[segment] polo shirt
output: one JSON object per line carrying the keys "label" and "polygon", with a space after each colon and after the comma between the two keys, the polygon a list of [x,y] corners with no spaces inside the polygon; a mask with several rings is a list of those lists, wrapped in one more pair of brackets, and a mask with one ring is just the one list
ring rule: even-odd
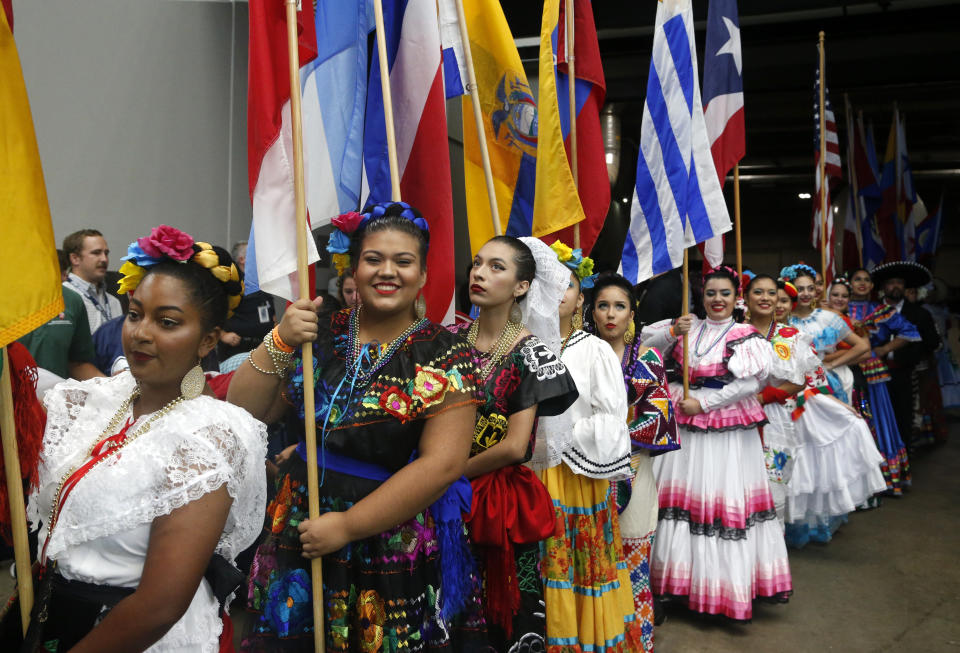
{"label": "polo shirt", "polygon": [[27,348],[39,367],[46,369],[64,378],[70,378],[69,362],[94,362],[95,352],[89,326],[85,304],[79,294],[68,288],[63,287],[64,312],[18,340]]}

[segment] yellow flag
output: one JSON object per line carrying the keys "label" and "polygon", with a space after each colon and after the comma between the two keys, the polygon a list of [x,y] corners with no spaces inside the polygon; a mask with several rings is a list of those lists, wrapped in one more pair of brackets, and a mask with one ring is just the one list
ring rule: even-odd
{"label": "yellow flag", "polygon": [[[585,219],[583,210],[567,157],[559,112],[555,65],[556,58],[555,41],[558,34],[559,0],[545,0],[543,14],[539,56],[538,131],[535,200],[534,204],[532,236],[540,237],[568,227]],[[565,99],[568,89],[563,89]]]}
{"label": "yellow flag", "polygon": [[[489,153],[502,233],[519,236],[531,235],[537,148],[537,109],[512,35],[498,0],[463,0],[463,8],[468,30],[482,116],[484,135]],[[494,235],[494,231],[471,99],[465,95],[462,102],[464,147],[465,185],[471,248],[473,255]]]}
{"label": "yellow flag", "polygon": [[16,47],[6,13],[0,4],[0,204],[3,214],[0,220],[0,286],[3,290],[3,299],[0,303],[0,346],[4,346],[47,322],[63,310],[61,283],[53,231],[40,160],[28,100]]}

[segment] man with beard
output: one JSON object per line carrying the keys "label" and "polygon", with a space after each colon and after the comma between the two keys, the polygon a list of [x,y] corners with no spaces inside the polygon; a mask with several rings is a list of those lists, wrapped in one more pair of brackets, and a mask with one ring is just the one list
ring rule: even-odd
{"label": "man with beard", "polygon": [[83,229],[67,236],[63,242],[63,250],[70,259],[71,271],[63,285],[81,295],[86,311],[91,335],[103,324],[122,315],[122,309],[119,300],[107,292],[105,281],[109,260],[109,249],[106,241],[100,232],[94,229]]}
{"label": "man with beard", "polygon": [[932,278],[930,272],[923,266],[914,262],[896,261],[877,266],[872,273],[872,282],[882,289],[884,302],[916,327],[921,339],[910,342],[889,354],[888,360],[891,376],[889,388],[894,410],[901,435],[909,450],[915,446],[916,427],[914,417],[914,408],[917,401],[914,377],[917,365],[932,355],[941,342],[930,314],[919,304],[905,300],[906,287],[918,287],[929,283]]}

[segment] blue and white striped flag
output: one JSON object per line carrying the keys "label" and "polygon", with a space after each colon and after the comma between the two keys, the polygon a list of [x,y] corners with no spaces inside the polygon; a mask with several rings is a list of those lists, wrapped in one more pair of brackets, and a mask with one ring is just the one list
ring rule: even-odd
{"label": "blue and white striped flag", "polygon": [[701,101],[694,35],[691,0],[662,0],[658,4],[650,69],[641,128],[641,143],[629,230],[624,247],[620,271],[630,282],[637,283],[681,265],[685,248],[730,230],[731,223],[712,157]]}

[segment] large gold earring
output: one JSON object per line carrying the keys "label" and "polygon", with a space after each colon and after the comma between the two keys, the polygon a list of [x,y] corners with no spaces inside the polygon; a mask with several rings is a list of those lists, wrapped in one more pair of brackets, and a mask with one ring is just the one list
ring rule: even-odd
{"label": "large gold earring", "polygon": [[425,317],[427,308],[424,296],[420,293],[417,297],[414,304],[415,312],[418,319],[422,319]]}
{"label": "large gold earring", "polygon": [[627,329],[623,336],[623,340],[626,345],[631,345],[635,338],[635,332],[636,328],[633,320],[630,320],[628,324]]}
{"label": "large gold earring", "polygon": [[199,363],[188,371],[181,381],[180,388],[181,394],[185,400],[189,400],[198,397],[203,391],[205,384],[205,376],[202,368]]}
{"label": "large gold earring", "polygon": [[571,325],[574,330],[581,330],[583,326],[583,322],[581,314],[578,310],[573,315],[571,321]]}
{"label": "large gold earring", "polygon": [[510,310],[508,318],[510,322],[520,324],[523,318],[522,311],[516,298]]}

